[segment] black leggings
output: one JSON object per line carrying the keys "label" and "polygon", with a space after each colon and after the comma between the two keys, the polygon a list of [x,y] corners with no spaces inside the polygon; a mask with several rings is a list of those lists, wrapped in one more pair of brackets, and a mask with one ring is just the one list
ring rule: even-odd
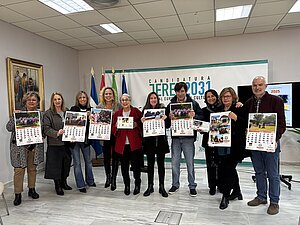
{"label": "black leggings", "polygon": [[164,166],[165,160],[165,155],[163,152],[162,154],[148,153],[147,156],[148,175],[148,185],[153,185],[154,174],[155,156],[156,154],[157,156],[157,162],[159,179],[159,183],[160,185],[164,185],[165,171],[165,164]]}

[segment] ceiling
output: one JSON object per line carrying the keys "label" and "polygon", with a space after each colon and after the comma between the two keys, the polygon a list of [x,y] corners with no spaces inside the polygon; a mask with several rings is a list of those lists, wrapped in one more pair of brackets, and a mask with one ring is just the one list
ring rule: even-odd
{"label": "ceiling", "polygon": [[[294,13],[288,14],[288,12],[297,0],[122,0],[115,6],[108,8],[97,6],[95,10],[84,12],[64,15],[52,9],[36,0],[0,0],[0,19],[6,22],[51,40],[78,50],[87,50],[123,46],[142,45],[152,43],[161,43],[206,38],[262,32],[273,31],[284,28],[300,27],[300,13]],[[253,4],[249,18],[238,19],[219,22],[215,22],[215,9],[242,5]],[[112,22],[122,29],[125,33],[111,34],[100,34],[94,31],[92,27],[104,23],[110,23]]]}

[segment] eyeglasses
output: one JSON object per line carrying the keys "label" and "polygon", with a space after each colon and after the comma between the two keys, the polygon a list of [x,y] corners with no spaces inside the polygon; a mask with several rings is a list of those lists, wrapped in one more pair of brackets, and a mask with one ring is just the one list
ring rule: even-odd
{"label": "eyeglasses", "polygon": [[226,96],[222,96],[222,98],[232,98],[232,96],[230,95],[224,95]]}

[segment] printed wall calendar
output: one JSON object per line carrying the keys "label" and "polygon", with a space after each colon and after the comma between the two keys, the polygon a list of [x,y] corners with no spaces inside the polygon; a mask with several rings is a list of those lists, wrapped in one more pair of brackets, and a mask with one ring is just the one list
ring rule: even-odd
{"label": "printed wall calendar", "polygon": [[117,120],[117,128],[120,129],[133,129],[134,125],[134,122],[133,117],[118,117]]}
{"label": "printed wall calendar", "polygon": [[89,130],[89,134],[88,138],[90,139],[105,140],[110,140],[111,132],[112,111],[113,110],[104,109],[100,109],[92,108],[91,112],[91,116]]}
{"label": "printed wall calendar", "polygon": [[144,114],[143,116],[145,120],[143,124],[143,136],[146,137],[154,136],[165,135],[165,122],[163,118],[165,117],[165,109],[146,109],[144,110]]}
{"label": "printed wall calendar", "polygon": [[248,130],[246,138],[246,149],[253,150],[272,152],[275,152],[276,144],[276,139],[277,117],[277,113],[249,113],[248,126]]}
{"label": "printed wall calendar", "polygon": [[193,109],[192,107],[192,103],[173,103],[175,104],[170,104],[170,113],[172,113],[174,117],[171,121],[171,126],[172,136],[192,136],[194,135],[194,131],[192,128],[193,122],[193,118],[190,117],[189,114]]}
{"label": "printed wall calendar", "polygon": [[231,120],[229,116],[230,111],[226,112],[212,113],[210,115],[210,124],[211,124],[210,128],[208,145],[212,147],[231,147]]}
{"label": "printed wall calendar", "polygon": [[64,129],[64,133],[62,137],[62,141],[80,142],[84,142],[85,140],[85,136],[87,120],[87,112],[79,112],[67,111],[65,115]]}
{"label": "printed wall calendar", "polygon": [[17,146],[20,146],[33,144],[42,143],[43,141],[41,129],[40,112],[38,111],[20,111],[22,112],[18,112],[14,113],[15,128],[16,136],[16,140]]}

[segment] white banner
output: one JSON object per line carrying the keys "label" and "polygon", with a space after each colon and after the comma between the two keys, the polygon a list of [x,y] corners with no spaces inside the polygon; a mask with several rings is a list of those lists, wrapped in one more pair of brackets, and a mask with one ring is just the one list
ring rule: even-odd
{"label": "white banner", "polygon": [[[204,93],[209,89],[215,89],[218,93],[225,87],[233,87],[237,92],[237,86],[244,85],[250,85],[254,77],[259,76],[263,76],[268,79],[268,60],[259,60],[257,61],[235,62],[227,63],[185,66],[158,68],[138,69],[132,70],[116,71],[116,79],[118,86],[118,91],[120,96],[122,90],[121,79],[121,74],[125,75],[128,91],[132,98],[132,105],[141,109],[145,104],[147,96],[150,92],[154,91],[159,95],[161,102],[167,105],[175,94],[174,87],[176,83],[182,81],[187,83],[188,87],[188,94],[200,104],[201,108],[205,107],[204,98]],[[204,159],[204,150],[201,146],[202,137],[199,135],[198,140],[196,143],[196,159]],[[111,71],[106,71],[106,83],[109,87],[111,84]]]}

